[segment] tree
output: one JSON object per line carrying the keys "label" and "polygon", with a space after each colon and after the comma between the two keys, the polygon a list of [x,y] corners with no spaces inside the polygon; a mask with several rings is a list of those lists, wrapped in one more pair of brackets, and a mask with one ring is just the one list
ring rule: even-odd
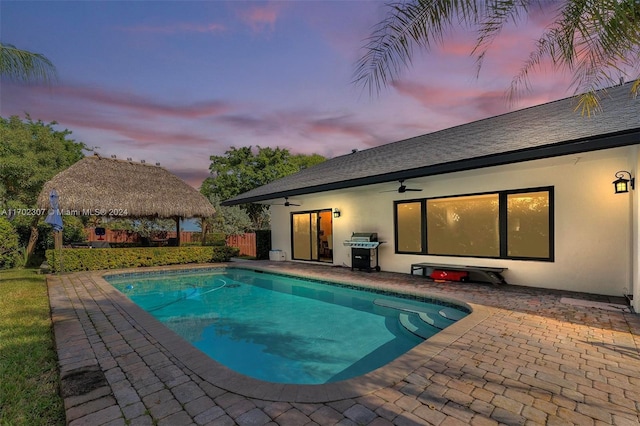
{"label": "tree", "polygon": [[21,50],[10,44],[6,44],[0,43],[0,75],[7,77],[13,80],[27,82],[42,81],[46,83],[56,78],[56,70],[54,65],[44,55]]}
{"label": "tree", "polygon": [[555,69],[566,69],[574,75],[571,85],[576,93],[585,93],[579,97],[578,109],[587,115],[599,108],[597,89],[615,84],[629,72],[636,72],[631,90],[636,96],[640,87],[640,2],[636,0],[568,0],[553,2],[541,0],[411,0],[401,3],[389,3],[387,17],[375,27],[365,47],[365,52],[356,65],[354,82],[368,88],[370,93],[378,92],[392,81],[396,80],[404,69],[410,67],[415,47],[428,50],[434,42],[444,43],[445,33],[459,24],[477,31],[476,44],[471,53],[476,57],[478,72],[493,41],[508,21],[517,22],[537,9],[557,5],[557,16],[546,28],[536,42],[536,46],[513,79],[507,92],[509,100],[514,100],[525,90],[530,88],[528,78],[530,72],[539,67],[544,59],[550,59]]}
{"label": "tree", "polygon": [[[258,146],[254,149],[250,146],[239,148],[232,147],[222,156],[211,156],[210,172],[212,176],[205,179],[201,187],[201,193],[210,199],[215,195],[221,200],[225,200],[288,175],[295,173],[303,169],[322,162],[326,159],[318,154],[306,155],[291,155],[287,149],[279,148],[262,147]],[[248,204],[241,207],[249,214],[255,229],[263,229],[262,219],[268,206],[257,204]]]}
{"label": "tree", "polygon": [[211,193],[209,200],[215,208],[216,212],[214,216],[210,218],[202,218],[201,225],[203,237],[209,232],[213,232],[222,233],[226,235],[239,235],[244,233],[252,228],[252,222],[247,212],[238,206],[220,206],[221,199],[216,195]]}
{"label": "tree", "polygon": [[4,217],[0,216],[0,269],[4,269],[13,267],[18,262],[19,254],[18,237],[12,224]]}
{"label": "tree", "polygon": [[[26,120],[22,121],[18,116],[13,116],[8,119],[0,117],[0,187],[3,198],[0,202],[0,207],[16,209],[32,209],[36,207],[36,202],[44,184],[59,172],[67,168],[85,156],[82,151],[87,149],[86,144],[67,138],[72,132],[68,130],[58,131],[53,128],[57,123],[53,122],[46,124],[39,120],[34,122],[27,114]],[[31,256],[38,238],[38,222],[41,216],[34,216],[20,219],[30,221],[31,234],[27,248],[27,255]]]}

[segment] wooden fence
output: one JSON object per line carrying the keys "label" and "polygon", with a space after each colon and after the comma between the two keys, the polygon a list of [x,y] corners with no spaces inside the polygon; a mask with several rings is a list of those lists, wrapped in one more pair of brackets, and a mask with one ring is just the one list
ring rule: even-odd
{"label": "wooden fence", "polygon": [[[117,230],[105,229],[105,235],[101,237],[95,235],[94,228],[87,228],[86,230],[89,241],[93,241],[102,240],[114,243],[140,243],[141,241],[140,236],[135,231]],[[188,231],[182,231],[180,234],[180,238],[181,242],[189,243],[194,242],[200,242],[199,233]],[[166,238],[176,238],[177,235],[176,231],[166,231]]]}
{"label": "wooden fence", "polygon": [[[86,231],[89,241],[96,241],[100,240],[115,243],[141,243],[138,233],[133,231],[105,229],[105,235],[101,237],[96,236],[93,228],[87,228]],[[251,256],[256,256],[256,233],[246,233],[241,235],[231,235],[226,237],[226,244],[229,246],[240,248],[240,255]],[[181,231],[180,238],[181,243],[199,243],[201,240],[200,233],[191,231]],[[167,231],[166,238],[176,238],[176,231]]]}
{"label": "wooden fence", "polygon": [[227,246],[238,247],[240,250],[240,255],[252,256],[255,257],[256,255],[256,233],[246,233],[241,235],[231,235],[227,236],[226,241]]}

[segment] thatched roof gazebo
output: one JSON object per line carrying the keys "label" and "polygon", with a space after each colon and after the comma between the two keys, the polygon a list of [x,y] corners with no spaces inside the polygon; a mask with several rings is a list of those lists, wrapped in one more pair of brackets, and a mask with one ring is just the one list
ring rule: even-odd
{"label": "thatched roof gazebo", "polygon": [[59,208],[64,214],[87,215],[103,215],[107,217],[154,218],[173,218],[177,224],[178,245],[180,232],[179,225],[181,218],[208,217],[214,215],[215,209],[205,197],[185,182],[162,167],[135,162],[94,156],[86,157],[55,176],[44,185],[37,202],[39,208],[49,209],[49,195],[52,189],[56,190],[59,196]]}

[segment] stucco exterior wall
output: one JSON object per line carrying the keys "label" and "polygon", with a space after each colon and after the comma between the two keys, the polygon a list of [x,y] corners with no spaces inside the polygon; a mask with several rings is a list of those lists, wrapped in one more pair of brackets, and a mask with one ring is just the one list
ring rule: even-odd
{"label": "stucco exterior wall", "polygon": [[[397,188],[398,182],[294,197],[303,204],[299,207],[272,206],[272,247],[287,251],[287,260],[291,259],[290,212],[332,208],[341,210],[341,217],[333,220],[334,252],[334,265],[351,266],[350,248],[342,246],[342,241],[349,239],[352,232],[377,232],[380,240],[384,241],[379,250],[381,270],[409,273],[411,263],[430,262],[508,267],[505,277],[509,284],[560,289],[619,296],[630,293],[640,279],[631,259],[640,249],[637,237],[632,235],[632,226],[638,215],[638,190],[628,194],[614,194],[612,183],[616,170],[635,170],[638,166],[638,155],[636,147],[627,147],[444,175],[409,180],[405,183],[409,187],[423,188],[423,192],[381,192]],[[555,194],[555,258],[554,262],[395,254],[394,242],[393,201],[540,187],[553,186]]]}

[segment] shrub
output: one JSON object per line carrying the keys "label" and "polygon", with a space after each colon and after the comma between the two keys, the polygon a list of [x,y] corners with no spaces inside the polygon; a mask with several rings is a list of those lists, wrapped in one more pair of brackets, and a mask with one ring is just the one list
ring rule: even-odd
{"label": "shrub", "polygon": [[136,242],[120,242],[122,243],[114,242],[110,242],[109,244],[111,248],[129,248],[140,247],[141,245],[140,243]]}
{"label": "shrub", "polygon": [[47,250],[46,255],[48,264],[51,272],[65,272],[110,269],[157,266],[178,264],[222,262],[229,261],[231,257],[237,256],[239,252],[238,248],[228,247],[181,247],[141,248],[77,249]]}
{"label": "shrub", "polygon": [[19,246],[18,236],[14,227],[6,218],[0,218],[0,269],[6,269],[11,268],[16,265],[21,256]]}

